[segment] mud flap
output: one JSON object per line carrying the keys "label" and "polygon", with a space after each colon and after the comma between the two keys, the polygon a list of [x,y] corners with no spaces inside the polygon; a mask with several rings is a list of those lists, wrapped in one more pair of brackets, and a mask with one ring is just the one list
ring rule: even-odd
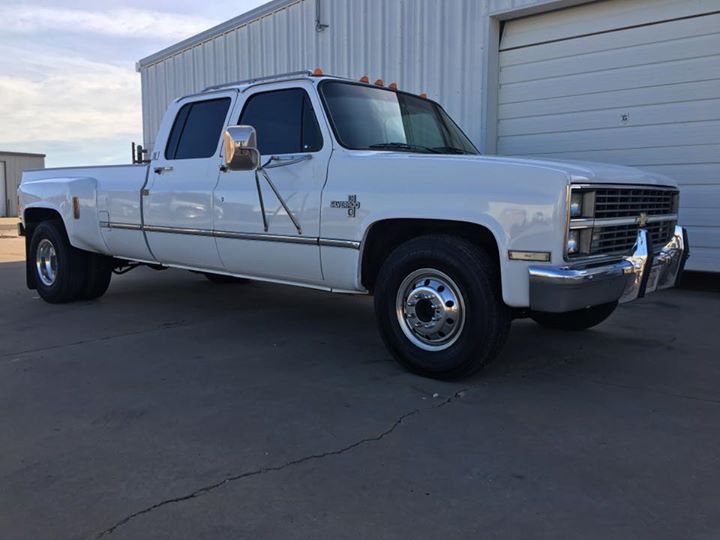
{"label": "mud flap", "polygon": [[29,290],[36,290],[36,274],[34,266],[31,261],[30,254],[30,246],[32,233],[32,229],[28,230],[26,229],[24,237],[25,239],[26,270],[26,284]]}

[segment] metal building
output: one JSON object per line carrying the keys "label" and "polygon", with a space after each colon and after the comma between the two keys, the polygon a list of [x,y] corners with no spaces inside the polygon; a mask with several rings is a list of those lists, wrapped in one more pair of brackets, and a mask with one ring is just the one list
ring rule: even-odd
{"label": "metal building", "polygon": [[693,251],[688,268],[720,272],[720,0],[276,0],[137,62],[142,81],[144,143],[150,150],[165,108],[172,99],[218,83],[315,67],[340,76],[381,78],[411,92],[425,92],[443,104],[483,152],[600,161],[630,165],[668,175],[681,182],[681,222],[689,227]]}
{"label": "metal building", "polygon": [[24,153],[0,151],[0,217],[14,217],[18,215],[18,202],[17,193],[23,170],[40,169],[45,167],[45,154]]}

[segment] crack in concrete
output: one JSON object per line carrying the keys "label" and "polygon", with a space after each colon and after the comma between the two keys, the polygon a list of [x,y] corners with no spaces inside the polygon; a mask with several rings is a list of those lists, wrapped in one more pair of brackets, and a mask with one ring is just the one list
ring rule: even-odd
{"label": "crack in concrete", "polygon": [[423,409],[414,409],[402,415],[387,429],[376,436],[364,438],[342,448],[317,454],[313,454],[292,460],[279,465],[257,469],[229,477],[209,485],[199,488],[188,494],[167,499],[130,514],[118,521],[110,527],[102,531],[95,536],[95,540],[111,535],[118,529],[138,517],[152,512],[162,507],[200,497],[225,485],[244,479],[269,473],[281,471],[288,468],[312,461],[344,454],[364,445],[380,441],[391,434],[406,420],[411,417],[422,413],[426,411],[439,409],[463,397],[468,390],[463,388],[437,405]]}
{"label": "crack in concrete", "polygon": [[15,356],[22,356],[34,353],[40,353],[87,344],[98,343],[126,337],[130,337],[162,331],[174,329],[189,325],[184,321],[179,322],[163,323],[161,326],[122,333],[96,337],[77,341],[24,350],[0,354],[0,359],[3,359]]}

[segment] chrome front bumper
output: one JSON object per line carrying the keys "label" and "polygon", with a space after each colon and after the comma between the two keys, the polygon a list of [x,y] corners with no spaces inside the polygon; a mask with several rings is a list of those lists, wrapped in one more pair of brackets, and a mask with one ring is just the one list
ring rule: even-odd
{"label": "chrome front bumper", "polygon": [[618,301],[622,303],[631,301],[658,290],[674,287],[680,278],[689,254],[689,248],[686,229],[677,226],[673,237],[659,252],[655,253],[647,230],[643,229],[639,231],[633,254],[613,263],[594,264],[590,263],[558,267],[537,265],[529,267],[530,289],[530,309],[536,311],[560,313],[581,309],[591,306]]}

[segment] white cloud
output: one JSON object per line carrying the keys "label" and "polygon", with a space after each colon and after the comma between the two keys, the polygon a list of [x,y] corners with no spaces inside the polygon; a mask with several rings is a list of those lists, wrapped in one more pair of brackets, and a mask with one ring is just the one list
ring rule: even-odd
{"label": "white cloud", "polygon": [[14,60],[22,63],[28,70],[21,74],[4,74],[0,69],[0,146],[4,148],[29,149],[48,153],[48,162],[54,162],[49,150],[60,140],[66,145],[74,142],[78,148],[92,149],[96,156],[94,162],[103,161],[107,151],[99,142],[105,139],[125,140],[128,148],[132,140],[141,141],[140,81],[132,66],[119,66],[94,62],[55,54],[50,51],[28,51],[6,47],[5,51],[11,53]]}
{"label": "white cloud", "polygon": [[0,7],[0,18],[3,22],[3,31],[20,34],[30,34],[43,32],[92,33],[107,36],[152,38],[157,39],[180,40],[212,27],[218,21],[199,16],[139,9],[118,8],[100,11],[32,6],[12,4]]}

